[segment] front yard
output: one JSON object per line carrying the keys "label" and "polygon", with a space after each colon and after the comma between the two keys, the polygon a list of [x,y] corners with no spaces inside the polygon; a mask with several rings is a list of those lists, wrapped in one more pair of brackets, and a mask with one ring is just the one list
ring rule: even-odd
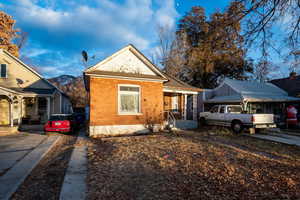
{"label": "front yard", "polygon": [[209,134],[219,132],[211,129],[194,132],[188,131],[175,134],[163,133],[158,135],[109,138],[94,140],[89,144],[88,187],[88,199],[300,199],[300,148],[259,140],[244,136],[236,136],[228,134],[219,135]]}

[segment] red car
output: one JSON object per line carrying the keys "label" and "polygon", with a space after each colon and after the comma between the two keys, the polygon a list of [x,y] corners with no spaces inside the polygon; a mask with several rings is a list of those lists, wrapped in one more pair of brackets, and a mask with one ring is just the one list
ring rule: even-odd
{"label": "red car", "polygon": [[47,132],[57,132],[68,133],[72,133],[74,129],[74,125],[75,125],[73,117],[71,114],[53,114],[45,125],[44,127],[44,131]]}

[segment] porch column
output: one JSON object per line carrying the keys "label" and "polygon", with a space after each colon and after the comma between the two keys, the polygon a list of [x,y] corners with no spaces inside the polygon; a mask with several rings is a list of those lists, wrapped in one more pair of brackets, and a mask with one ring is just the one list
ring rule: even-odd
{"label": "porch column", "polygon": [[187,120],[187,94],[184,94],[184,120]]}
{"label": "porch column", "polygon": [[198,109],[197,104],[197,95],[195,94],[193,94],[193,105],[192,103],[193,107],[193,120],[197,120],[197,115],[198,111],[197,107]]}
{"label": "porch column", "polygon": [[10,124],[12,128],[13,126],[13,101],[14,100],[10,99]]}
{"label": "porch column", "polygon": [[35,109],[35,114],[38,115],[39,99],[39,97],[35,97],[35,101],[34,99],[35,105],[34,103]]}
{"label": "porch column", "polygon": [[18,102],[19,100],[19,113],[18,124],[20,125],[22,122],[23,108],[23,97],[19,97]]}
{"label": "porch column", "polygon": [[50,97],[46,97],[47,103],[47,119],[51,118],[50,117]]}

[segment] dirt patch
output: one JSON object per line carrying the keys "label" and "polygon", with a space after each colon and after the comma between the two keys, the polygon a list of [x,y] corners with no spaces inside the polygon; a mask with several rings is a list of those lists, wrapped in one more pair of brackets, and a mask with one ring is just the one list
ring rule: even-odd
{"label": "dirt patch", "polygon": [[[216,143],[218,137],[225,138],[223,142],[232,136],[222,136],[190,131],[182,133],[172,134],[161,133],[161,135],[112,138],[94,140],[89,144],[88,184],[88,192],[87,199],[300,199],[300,179],[299,175],[300,165],[291,157],[287,157],[283,150],[275,150],[279,157],[285,157],[284,162],[277,162],[265,156],[254,155],[250,148],[256,148],[255,151],[271,153],[268,149],[260,145],[256,147],[253,142],[243,144],[238,142],[241,138],[231,141],[237,146],[230,148]],[[238,145],[244,145],[245,149],[239,150]]]}
{"label": "dirt patch", "polygon": [[26,179],[13,196],[12,199],[20,199],[24,200],[41,199],[59,199],[59,196],[64,177],[73,148],[75,142],[77,137],[76,135],[63,135],[59,142],[54,147],[38,165]]}

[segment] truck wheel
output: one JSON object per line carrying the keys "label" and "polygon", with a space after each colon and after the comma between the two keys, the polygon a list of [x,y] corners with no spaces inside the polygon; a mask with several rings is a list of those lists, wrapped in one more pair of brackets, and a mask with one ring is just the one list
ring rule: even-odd
{"label": "truck wheel", "polygon": [[201,127],[202,127],[206,125],[206,121],[204,117],[201,117],[199,121],[200,128]]}
{"label": "truck wheel", "polygon": [[243,126],[241,122],[239,121],[236,121],[232,122],[232,123],[231,127],[234,133],[239,133],[243,130]]}

